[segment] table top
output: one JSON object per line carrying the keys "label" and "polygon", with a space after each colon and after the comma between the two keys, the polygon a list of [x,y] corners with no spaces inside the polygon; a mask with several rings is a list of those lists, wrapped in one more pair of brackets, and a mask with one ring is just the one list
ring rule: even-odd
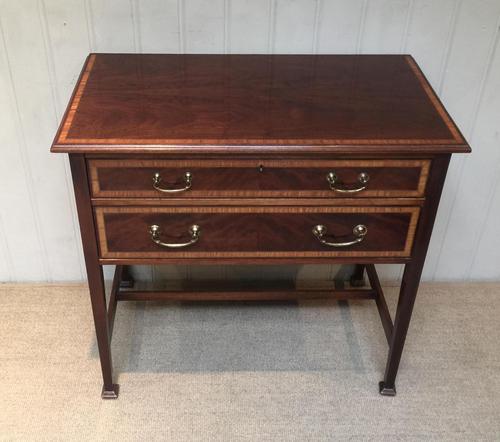
{"label": "table top", "polygon": [[382,153],[395,154],[468,152],[470,148],[449,116],[412,57],[405,55],[198,55],[90,54],[87,60],[52,147],[52,152],[89,153],[212,153],[325,152],[344,154]]}

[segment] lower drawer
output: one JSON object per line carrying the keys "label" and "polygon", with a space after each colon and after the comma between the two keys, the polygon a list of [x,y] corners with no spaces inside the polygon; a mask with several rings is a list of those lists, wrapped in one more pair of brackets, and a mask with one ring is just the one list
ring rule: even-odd
{"label": "lower drawer", "polygon": [[419,207],[94,207],[99,238],[101,258],[202,258],[345,257],[409,257],[419,213]]}

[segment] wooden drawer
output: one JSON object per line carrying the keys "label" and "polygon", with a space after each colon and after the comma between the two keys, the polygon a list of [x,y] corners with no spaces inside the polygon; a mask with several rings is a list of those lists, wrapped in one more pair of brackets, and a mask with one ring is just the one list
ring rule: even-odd
{"label": "wooden drawer", "polygon": [[[201,160],[178,161],[172,160],[105,160],[95,159],[89,161],[92,197],[156,197],[171,198],[177,196],[198,198],[203,197],[385,197],[423,197],[429,169],[430,160],[331,160],[327,161],[313,160],[261,160]],[[180,191],[169,193],[165,193],[154,188],[153,178],[157,172],[161,178],[157,184],[159,188]],[[360,180],[360,173],[369,178],[367,182]],[[190,172],[191,181],[186,181],[185,173]],[[362,186],[366,189],[358,191]]]}
{"label": "wooden drawer", "polygon": [[[420,208],[415,207],[163,207],[95,207],[95,211],[100,247],[101,258],[195,258],[326,257],[409,257]],[[194,242],[186,247],[170,248],[156,244],[153,239],[171,244]],[[353,242],[355,239],[360,241],[347,247],[333,247],[320,242]],[[323,225],[328,231],[322,236],[312,233],[316,225]],[[366,235],[362,236],[359,229],[356,236],[352,230],[359,225],[366,226]],[[199,238],[189,232],[192,225],[199,226]],[[159,226],[160,231],[156,237],[151,234],[152,225]]]}

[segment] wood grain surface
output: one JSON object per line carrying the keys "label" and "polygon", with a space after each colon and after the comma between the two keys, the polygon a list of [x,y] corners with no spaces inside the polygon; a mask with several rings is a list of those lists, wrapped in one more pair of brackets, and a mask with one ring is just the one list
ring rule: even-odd
{"label": "wood grain surface", "polygon": [[[101,258],[183,258],[224,258],[293,257],[300,261],[300,257],[405,257],[410,256],[414,233],[420,208],[414,207],[212,207],[96,207],[95,211],[100,247]],[[326,225],[331,241],[347,241],[353,239],[352,228],[359,224],[365,224],[369,231],[363,242],[344,249],[334,249],[320,243],[312,233],[312,228],[318,224]],[[163,231],[162,240],[172,243],[189,241],[188,229],[192,224],[199,224],[202,232],[199,242],[185,249],[165,249],[152,242],[148,227],[153,224],[159,225]]]}
{"label": "wood grain surface", "polygon": [[127,152],[133,146],[142,146],[144,152],[188,152],[194,149],[207,152],[247,145],[261,152],[270,151],[265,147],[292,146],[306,150],[319,146],[332,151],[370,151],[362,146],[386,146],[387,152],[427,151],[436,153],[469,151],[468,146],[411,57],[382,55],[343,56],[319,55],[175,55],[91,54],[52,149],[61,152]]}
{"label": "wood grain surface", "polygon": [[[213,197],[323,197],[327,198],[366,197],[423,197],[430,164],[430,160],[339,160],[335,161],[287,160],[138,160],[89,160],[89,165],[92,194],[94,198],[105,197],[113,198],[122,197],[154,197],[171,198],[177,196],[183,196],[187,198]],[[344,185],[356,185],[360,172],[369,173],[370,178],[366,189],[358,193],[341,193],[331,190],[326,179],[328,172],[334,172]],[[152,185],[152,177],[157,171],[162,177],[161,187],[180,188],[184,186],[183,177],[188,170],[192,176],[192,187],[188,190],[175,194],[166,194],[154,189]]]}

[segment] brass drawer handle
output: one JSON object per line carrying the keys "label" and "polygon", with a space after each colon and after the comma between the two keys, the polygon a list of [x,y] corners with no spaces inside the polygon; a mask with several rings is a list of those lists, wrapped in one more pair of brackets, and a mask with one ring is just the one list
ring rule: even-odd
{"label": "brass drawer handle", "polygon": [[359,243],[363,240],[367,233],[367,227],[361,224],[360,225],[356,225],[353,229],[354,240],[346,242],[331,242],[327,241],[324,237],[327,231],[326,227],[322,225],[317,225],[313,227],[312,232],[321,243],[328,246],[341,248],[350,246]]}
{"label": "brass drawer handle", "polygon": [[156,172],[153,177],[153,187],[158,191],[165,193],[175,193],[185,191],[191,188],[192,182],[192,174],[189,172],[185,172],[184,177],[185,186],[181,188],[171,189],[164,188],[160,187],[160,185],[162,178],[159,172]]}
{"label": "brass drawer handle", "polygon": [[194,224],[189,229],[189,234],[191,238],[188,242],[182,243],[168,243],[162,242],[160,238],[161,230],[158,225],[151,225],[150,230],[151,240],[155,243],[163,247],[172,248],[181,248],[189,246],[197,242],[199,239],[201,233],[201,229],[198,225]]}
{"label": "brass drawer handle", "polygon": [[335,191],[339,193],[356,193],[364,190],[367,188],[367,184],[370,178],[367,172],[361,172],[358,176],[358,183],[356,187],[347,186],[339,180],[335,172],[329,172],[326,177],[326,179],[330,185],[330,189]]}

